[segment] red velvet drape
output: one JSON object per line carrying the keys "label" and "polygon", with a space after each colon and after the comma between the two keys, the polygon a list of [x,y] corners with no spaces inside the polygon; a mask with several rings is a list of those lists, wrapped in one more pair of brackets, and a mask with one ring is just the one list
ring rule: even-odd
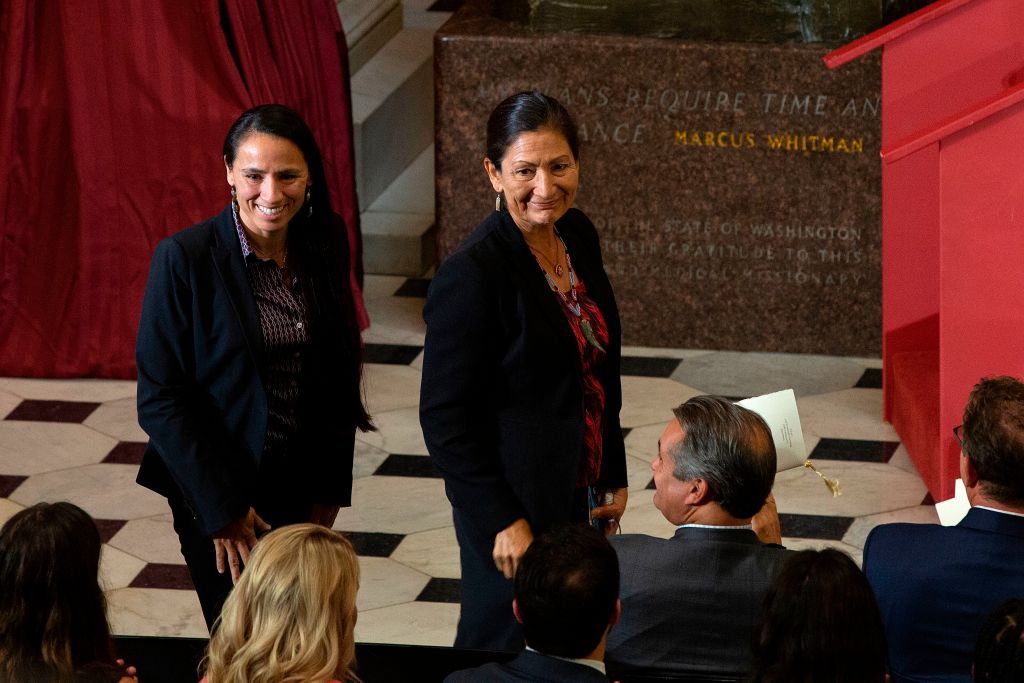
{"label": "red velvet drape", "polygon": [[360,253],[347,56],[342,30],[333,0],[63,0],[56,2],[1,0],[0,5],[0,375],[46,377],[134,377],[134,337],[150,258],[156,241],[222,209],[229,197],[220,151],[226,130],[240,112],[258,103],[279,102],[297,108],[311,125],[324,153],[333,205],[348,224],[353,256],[353,285],[363,326],[368,323],[356,279]]}

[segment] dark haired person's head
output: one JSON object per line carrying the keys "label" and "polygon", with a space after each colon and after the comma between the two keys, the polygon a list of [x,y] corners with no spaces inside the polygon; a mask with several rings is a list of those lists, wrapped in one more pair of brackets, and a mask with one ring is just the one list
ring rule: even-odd
{"label": "dark haired person's head", "polygon": [[973,669],[973,680],[977,683],[1019,683],[1024,680],[1024,599],[1013,599],[1005,602],[988,615],[979,632],[975,651]]}
{"label": "dark haired person's head", "polygon": [[487,137],[484,167],[497,197],[495,210],[505,208],[517,226],[527,234],[538,228],[549,229],[573,206],[579,181],[579,146],[577,128],[571,116],[556,99],[538,92],[521,92],[504,99],[492,112],[487,123]]}
{"label": "dark haired person's head", "polygon": [[70,502],[36,504],[13,515],[0,530],[0,680],[10,681],[82,678],[90,672],[115,672],[104,596],[98,582],[101,541],[96,525],[87,513]]}
{"label": "dark haired person's head", "polygon": [[659,454],[654,464],[656,491],[654,503],[672,523],[682,523],[683,505],[678,491],[680,483],[702,480],[707,488],[709,498],[735,519],[749,519],[760,510],[772,489],[776,470],[776,452],[770,429],[759,415],[724,398],[705,395],[691,398],[673,410],[675,420],[668,424],[659,443]]}
{"label": "dark haired person's head", "polygon": [[1013,377],[1001,376],[982,379],[972,391],[963,414],[963,453],[973,466],[985,496],[1003,505],[1024,509],[1024,383]]}
{"label": "dark haired person's head", "polygon": [[795,553],[788,560],[766,596],[752,645],[754,660],[753,683],[882,683],[886,678],[886,643],[881,615],[867,579],[849,556],[835,549],[827,548],[819,551],[808,550]]}
{"label": "dark haired person's head", "polygon": [[544,654],[570,658],[582,658],[594,652],[618,614],[619,571],[617,555],[602,533],[585,524],[560,524],[537,537],[522,557],[514,579],[516,616],[521,621],[527,645]]}
{"label": "dark haired person's head", "polygon": [[362,347],[350,283],[350,260],[347,237],[342,220],[332,210],[322,156],[311,129],[296,111],[281,104],[263,104],[245,111],[231,126],[226,136],[222,152],[236,216],[260,258],[273,258],[298,276],[314,339],[332,350],[330,355],[346,366],[350,377],[348,397],[355,426],[367,431],[373,428],[362,401],[360,390]]}

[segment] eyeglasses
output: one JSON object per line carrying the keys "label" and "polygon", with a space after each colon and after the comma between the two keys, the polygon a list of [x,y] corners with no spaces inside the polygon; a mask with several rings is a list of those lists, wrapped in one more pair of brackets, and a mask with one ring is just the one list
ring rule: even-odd
{"label": "eyeglasses", "polygon": [[960,446],[962,451],[966,452],[964,443],[962,435],[962,431],[963,425],[956,425],[952,431]]}

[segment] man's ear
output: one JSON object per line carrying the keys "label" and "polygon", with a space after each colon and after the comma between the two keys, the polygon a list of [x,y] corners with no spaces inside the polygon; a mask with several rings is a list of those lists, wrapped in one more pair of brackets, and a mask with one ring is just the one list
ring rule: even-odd
{"label": "man's ear", "polygon": [[702,478],[697,478],[687,483],[691,486],[687,492],[685,502],[690,505],[699,505],[711,502],[712,498],[711,486]]}
{"label": "man's ear", "polygon": [[970,489],[978,486],[979,480],[978,474],[976,468],[968,455],[961,452],[960,463],[960,476],[963,481],[965,488]]}
{"label": "man's ear", "polygon": [[621,600],[617,598],[609,623],[609,627],[614,626],[619,620],[621,616],[622,607]]}
{"label": "man's ear", "polygon": [[514,598],[512,602],[512,608],[516,621],[520,624],[524,623],[523,622],[518,605],[517,600]]}

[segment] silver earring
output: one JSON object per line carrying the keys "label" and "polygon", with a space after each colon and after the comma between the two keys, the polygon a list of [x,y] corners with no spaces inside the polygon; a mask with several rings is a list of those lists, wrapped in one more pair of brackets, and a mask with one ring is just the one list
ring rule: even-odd
{"label": "silver earring", "polygon": [[236,189],[234,185],[230,185],[230,193],[232,198],[232,202],[233,202],[237,204],[237,193]]}
{"label": "silver earring", "polygon": [[313,208],[310,201],[311,197],[311,189],[307,186],[305,194],[305,204],[307,205],[306,214],[307,218],[311,217],[313,212]]}
{"label": "silver earring", "polygon": [[495,206],[495,210],[496,212],[500,212],[501,208],[501,195],[499,192],[497,195],[496,193]]}

